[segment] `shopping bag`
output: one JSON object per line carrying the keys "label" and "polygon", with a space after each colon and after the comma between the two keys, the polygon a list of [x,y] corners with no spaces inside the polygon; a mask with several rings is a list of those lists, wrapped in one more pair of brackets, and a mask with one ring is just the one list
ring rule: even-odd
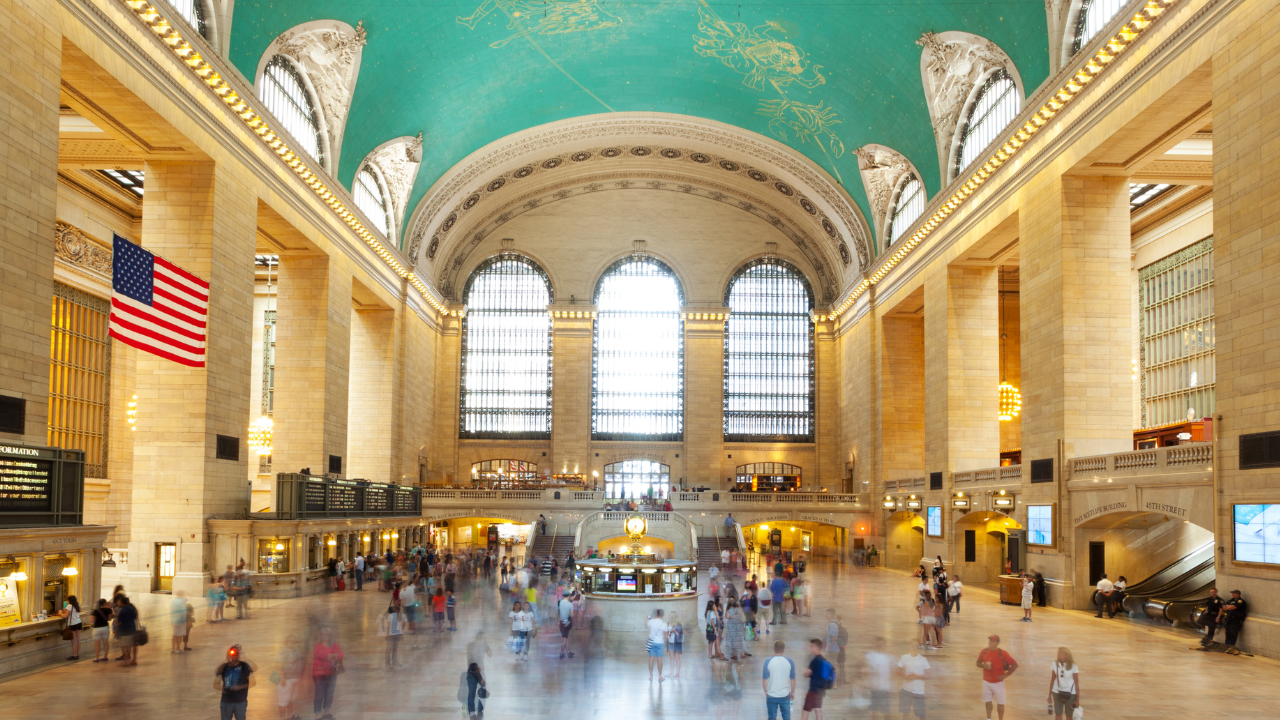
{"label": "shopping bag", "polygon": [[1084,716],[1082,707],[1078,706],[1074,709],[1072,716],[1072,720],[1083,720]]}

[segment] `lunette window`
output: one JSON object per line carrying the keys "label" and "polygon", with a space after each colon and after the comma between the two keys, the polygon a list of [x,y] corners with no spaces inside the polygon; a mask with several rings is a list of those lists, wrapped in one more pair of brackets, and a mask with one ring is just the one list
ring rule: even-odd
{"label": "lunette window", "polygon": [[725,333],[724,430],[726,441],[813,442],[813,330],[809,312],[812,306],[812,291],[803,274],[789,264],[777,259],[766,258],[749,264],[738,272],[729,285],[725,303],[731,310]]}
{"label": "lunette window", "polygon": [[168,0],[172,6],[185,21],[199,32],[202,37],[208,37],[203,0]]}
{"label": "lunette window", "polygon": [[324,163],[317,111],[295,66],[283,56],[277,55],[270,60],[265,68],[259,90],[260,98],[272,114],[307,154],[319,163]]}
{"label": "lunette window", "polygon": [[385,237],[388,233],[388,225],[386,201],[380,185],[370,168],[366,166],[356,175],[353,190],[354,199],[357,206]]}
{"label": "lunette window", "polygon": [[462,333],[460,438],[544,439],[549,438],[551,423],[552,344],[551,322],[546,310],[553,298],[550,284],[543,270],[526,257],[512,254],[503,254],[487,260],[469,278],[463,294],[466,307]]}
{"label": "lunette window", "polygon": [[1127,4],[1127,0],[1083,0],[1079,14],[1073,48],[1073,54],[1078,52],[1111,22],[1123,7]]}
{"label": "lunette window", "polygon": [[670,491],[670,466],[649,460],[635,459],[608,464],[604,467],[605,496],[610,499],[634,499],[652,493],[655,498],[668,498]]}
{"label": "lunette window", "polygon": [[596,290],[597,318],[594,327],[593,354],[592,438],[596,440],[628,440],[675,441],[683,439],[683,294],[679,282],[669,267],[654,258],[634,256],[617,262],[602,275]]}
{"label": "lunette window", "polygon": [[901,187],[892,216],[889,235],[890,243],[895,242],[910,228],[923,212],[927,198],[922,183],[912,173]]}
{"label": "lunette window", "polygon": [[964,127],[956,168],[957,175],[976,160],[983,152],[1008,126],[1020,111],[1021,99],[1016,84],[1007,71],[1001,69],[993,73],[978,90]]}

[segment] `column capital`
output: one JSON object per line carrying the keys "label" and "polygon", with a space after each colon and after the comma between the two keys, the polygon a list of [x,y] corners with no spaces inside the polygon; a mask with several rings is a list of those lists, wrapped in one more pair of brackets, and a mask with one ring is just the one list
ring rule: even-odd
{"label": "column capital", "polygon": [[556,303],[548,306],[547,312],[552,322],[553,333],[558,336],[582,335],[587,337],[592,333],[594,320],[597,315],[597,306],[562,303]]}
{"label": "column capital", "polygon": [[685,323],[686,336],[700,335],[708,337],[716,336],[723,337],[725,325],[731,313],[729,307],[713,306],[686,306],[681,309],[681,316]]}

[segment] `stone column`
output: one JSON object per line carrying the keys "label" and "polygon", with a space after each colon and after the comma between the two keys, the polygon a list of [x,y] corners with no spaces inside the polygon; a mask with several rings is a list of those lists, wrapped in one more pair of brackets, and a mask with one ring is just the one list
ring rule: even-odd
{"label": "stone column", "polygon": [[806,485],[816,488],[826,487],[829,493],[843,492],[843,457],[838,442],[838,394],[840,370],[837,363],[834,320],[818,319],[814,324],[814,360],[815,452],[817,464],[811,479],[806,478]]}
{"label": "stone column", "polygon": [[1020,272],[1023,466],[1036,459],[1057,458],[1057,442],[1063,441],[1064,457],[1095,455],[1132,449],[1131,363],[1132,335],[1128,183],[1126,177],[1066,177],[1035,177],[1025,189],[1019,217],[1021,268]]}
{"label": "stone column", "polygon": [[457,467],[459,442],[461,330],[463,307],[453,306],[449,314],[442,316],[437,355],[434,418],[431,426],[438,452],[437,467],[441,469],[445,480],[450,483],[465,484],[470,482],[470,467]]}
{"label": "stone column", "polygon": [[925,282],[924,354],[926,471],[944,473],[944,488],[951,472],[991,467],[999,464],[998,386],[999,382],[998,279],[996,267],[943,266],[935,269]]}
{"label": "stone column", "polygon": [[[206,366],[201,368],[187,367],[142,351],[136,353],[137,428],[134,439],[130,564],[123,581],[130,593],[150,592],[156,543],[171,542],[179,546],[173,588],[199,597],[212,555],[206,543],[206,517],[247,511],[246,464],[249,458],[245,439],[250,408],[250,380],[256,196],[232,170],[210,163],[146,163],[147,193],[141,231],[142,246],[210,283]],[[239,460],[217,459],[215,449],[218,434],[236,439]]]}
{"label": "stone column", "polygon": [[[691,308],[684,311],[685,345],[684,452],[684,485],[706,484],[713,488],[727,489],[721,467],[724,454],[724,335],[729,308]],[[673,485],[678,484],[678,477],[672,477]]]}
{"label": "stone column", "polygon": [[1218,508],[1217,544],[1226,551],[1218,555],[1218,588],[1238,588],[1251,606],[1251,618],[1245,625],[1239,646],[1245,650],[1277,658],[1280,628],[1266,620],[1280,611],[1280,600],[1272,590],[1273,572],[1261,565],[1237,563],[1232,546],[1233,504],[1274,503],[1280,472],[1276,468],[1242,469],[1241,435],[1280,429],[1276,414],[1280,348],[1275,319],[1280,309],[1280,258],[1277,254],[1276,208],[1280,206],[1280,147],[1275,140],[1280,130],[1280,86],[1273,77],[1280,54],[1280,20],[1273,7],[1258,2],[1239,18],[1213,58],[1213,206],[1217,376],[1215,437],[1217,449]]}
{"label": "stone column", "polygon": [[[592,341],[595,306],[556,304],[549,307],[553,325],[553,362],[551,450],[549,454],[550,468],[539,468],[554,473],[575,468],[591,482],[593,469],[603,475],[603,466],[591,453],[592,389]],[[469,468],[460,468],[458,472],[469,471]],[[598,479],[603,488],[603,476]]]}
{"label": "stone column", "polygon": [[402,479],[393,470],[394,403],[393,395],[395,334],[395,312],[389,309],[351,310],[351,346],[346,476],[385,483]]}
{"label": "stone column", "polygon": [[0,290],[0,396],[25,400],[25,419],[21,433],[0,433],[1,441],[46,445],[49,383],[49,362],[54,264],[54,228],[56,212],[60,87],[62,48],[58,4],[34,0],[16,0],[0,4],[0,23],[6,30],[0,56],[7,77],[0,87],[0,126],[4,126],[4,152],[0,154]]}
{"label": "stone column", "polygon": [[343,458],[341,476],[347,476],[348,385],[349,376],[352,275],[340,259],[321,255],[285,255],[280,258],[276,342],[273,471],[278,472],[296,472],[308,466],[316,476],[328,472],[330,455]]}
{"label": "stone column", "polygon": [[[882,480],[923,475],[925,463],[924,322],[922,317],[903,313],[886,315],[881,320],[880,424],[882,439]],[[879,508],[880,496],[874,496],[873,507]],[[875,322],[870,316],[863,322]]]}

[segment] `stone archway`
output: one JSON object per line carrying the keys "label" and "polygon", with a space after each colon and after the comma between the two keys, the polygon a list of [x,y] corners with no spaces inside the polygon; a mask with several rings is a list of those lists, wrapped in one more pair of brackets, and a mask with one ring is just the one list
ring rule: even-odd
{"label": "stone archway", "polygon": [[916,567],[923,559],[925,522],[923,517],[913,511],[903,510],[890,514],[885,520],[885,529],[884,566],[902,570],[909,570]]}
{"label": "stone archway", "polygon": [[1006,559],[1009,530],[1022,528],[1021,524],[1012,517],[997,511],[985,510],[970,512],[955,518],[954,525],[956,557],[952,559],[951,575],[969,583],[994,583],[1003,571]]}

